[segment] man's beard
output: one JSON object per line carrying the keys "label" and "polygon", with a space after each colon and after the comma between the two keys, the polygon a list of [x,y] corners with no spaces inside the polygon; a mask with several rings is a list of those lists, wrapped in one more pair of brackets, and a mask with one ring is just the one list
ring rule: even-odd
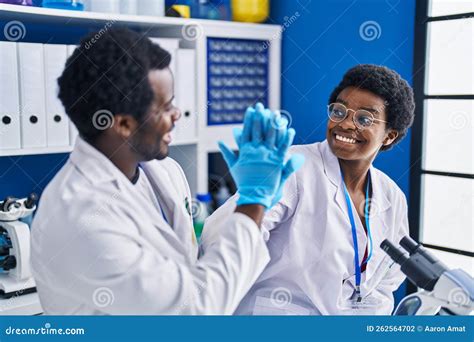
{"label": "man's beard", "polygon": [[130,142],[132,149],[143,157],[144,161],[159,160],[165,159],[169,153],[169,147],[163,141],[161,135],[159,138],[159,142],[154,144],[150,144],[145,141],[140,137],[134,136]]}

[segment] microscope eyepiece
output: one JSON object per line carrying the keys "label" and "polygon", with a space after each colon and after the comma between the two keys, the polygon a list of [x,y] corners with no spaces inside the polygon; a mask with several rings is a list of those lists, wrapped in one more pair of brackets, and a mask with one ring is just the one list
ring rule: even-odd
{"label": "microscope eyepiece", "polygon": [[381,243],[380,247],[391,257],[393,261],[401,265],[405,263],[408,259],[408,257],[399,249],[394,245],[387,239],[386,239]]}
{"label": "microscope eyepiece", "polygon": [[443,273],[447,270],[447,267],[436,258],[421,245],[417,243],[412,239],[407,236],[400,241],[400,245],[409,252],[409,256],[393,245],[390,241],[386,240],[382,242],[381,247],[395,262],[399,264],[402,272],[407,276],[409,280],[417,286],[429,291],[431,291],[441,275]]}
{"label": "microscope eyepiece", "polygon": [[410,255],[411,255],[416,252],[416,251],[420,246],[416,241],[412,239],[408,236],[405,236],[400,240],[400,244],[404,249],[408,251]]}

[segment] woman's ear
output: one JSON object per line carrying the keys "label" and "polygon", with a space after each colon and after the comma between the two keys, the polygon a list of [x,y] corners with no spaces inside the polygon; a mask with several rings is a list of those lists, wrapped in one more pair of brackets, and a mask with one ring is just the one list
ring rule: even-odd
{"label": "woman's ear", "polygon": [[383,147],[388,146],[392,144],[395,141],[399,134],[398,131],[394,130],[389,130],[383,142]]}

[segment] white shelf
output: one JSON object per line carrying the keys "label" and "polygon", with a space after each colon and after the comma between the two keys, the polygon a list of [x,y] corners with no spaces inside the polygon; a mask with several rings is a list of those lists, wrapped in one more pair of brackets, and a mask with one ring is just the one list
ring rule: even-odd
{"label": "white shelf", "polygon": [[70,146],[65,146],[63,147],[50,147],[38,148],[16,149],[0,150],[0,157],[9,156],[17,156],[30,155],[47,154],[70,153],[74,147]]}
{"label": "white shelf", "polygon": [[193,139],[189,140],[182,140],[174,141],[169,145],[172,147],[188,145],[194,145],[198,143],[198,140],[196,139]]}
{"label": "white shelf", "polygon": [[[207,97],[207,37],[234,39],[244,39],[265,40],[269,42],[268,53],[270,60],[268,75],[269,80],[268,99],[268,104],[271,109],[280,109],[281,45],[282,27],[278,25],[243,23],[226,21],[161,17],[101,13],[85,11],[73,11],[34,7],[0,4],[0,20],[7,21],[20,21],[25,27],[28,33],[29,25],[34,26],[38,24],[46,26],[51,25],[53,31],[61,28],[80,27],[95,29],[111,24],[140,30],[150,37],[167,38],[175,38],[180,40],[180,48],[196,50],[196,113],[198,113],[196,126],[196,136],[190,139],[183,140],[179,138],[171,144],[173,155],[182,165],[189,181],[193,193],[200,193],[207,192],[208,184],[208,153],[218,152],[217,140],[222,140],[234,149],[232,129],[235,125],[207,126],[207,111],[209,104]],[[71,146],[63,149],[33,149],[14,151],[0,151],[0,156],[44,154],[51,153],[67,153],[71,151]],[[190,32],[184,29],[195,24],[199,29],[194,37],[185,37]]]}
{"label": "white shelf", "polygon": [[278,25],[259,24],[214,20],[175,18],[165,17],[102,13],[86,11],[61,10],[48,8],[14,5],[4,4],[0,4],[0,13],[3,18],[14,20],[36,21],[50,24],[54,23],[71,24],[98,24],[114,21],[126,25],[130,25],[148,27],[153,26],[176,27],[188,25],[194,23],[209,27],[242,28],[252,29],[257,31],[267,29],[270,27],[279,28]]}
{"label": "white shelf", "polygon": [[[69,153],[73,150],[73,146],[65,146],[63,147],[52,147],[36,148],[20,149],[16,149],[0,150],[0,157],[11,156],[36,155],[41,154],[52,154],[65,153]],[[195,145],[199,142],[195,139],[191,140],[181,140],[174,142],[169,146],[175,147],[191,145]]]}

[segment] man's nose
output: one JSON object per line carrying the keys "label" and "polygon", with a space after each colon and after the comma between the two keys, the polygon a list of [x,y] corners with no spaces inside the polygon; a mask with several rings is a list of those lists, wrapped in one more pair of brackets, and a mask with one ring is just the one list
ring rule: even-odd
{"label": "man's nose", "polygon": [[173,122],[177,121],[181,118],[182,114],[181,110],[179,108],[175,107],[175,109],[172,115],[172,118]]}

